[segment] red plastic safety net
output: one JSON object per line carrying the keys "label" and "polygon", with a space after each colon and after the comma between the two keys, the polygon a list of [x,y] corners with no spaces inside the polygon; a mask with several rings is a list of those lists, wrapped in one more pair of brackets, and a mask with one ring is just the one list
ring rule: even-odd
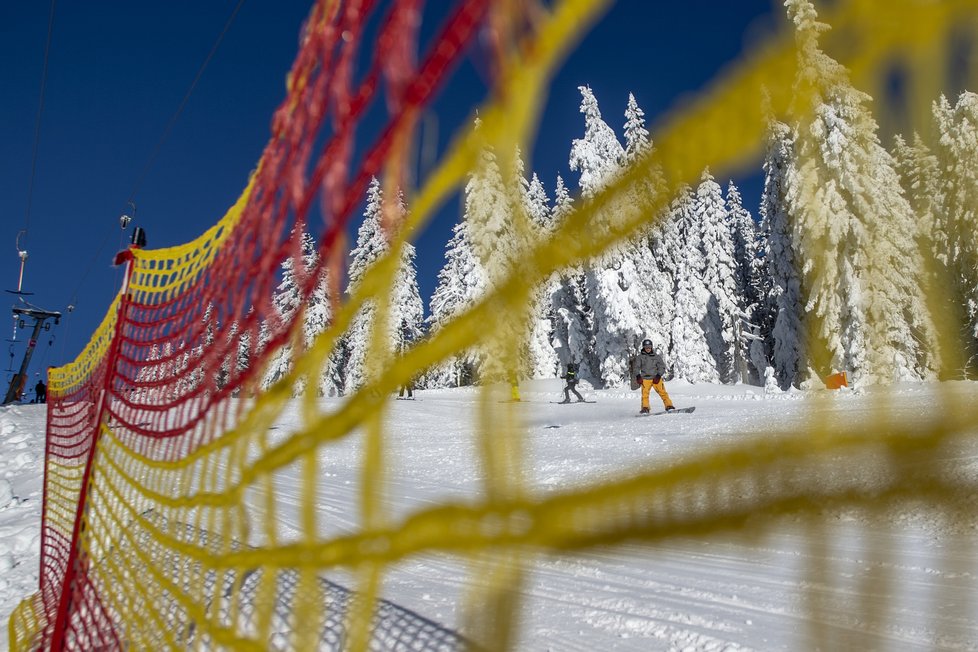
{"label": "red plastic safety net", "polygon": [[[973,438],[978,416],[949,392],[933,424],[890,423],[884,410],[836,428],[816,418],[795,437],[745,437],[730,449],[703,450],[667,468],[649,467],[551,494],[533,495],[526,472],[520,419],[486,382],[471,448],[483,475],[472,503],[427,503],[400,520],[385,512],[385,398],[429,367],[473,347],[489,345],[496,360],[515,359],[532,289],[552,275],[606,252],[662,215],[673,193],[709,168],[730,169],[761,148],[772,116],[809,106],[817,84],[796,84],[798,53],[792,39],[774,39],[664,121],[655,148],[573,209],[549,234],[529,239],[512,264],[501,265],[484,297],[433,332],[396,354],[380,341],[401,247],[441,201],[460,188],[487,145],[503,160],[530,143],[544,90],[560,58],[604,5],[604,0],[564,0],[549,7],[515,0],[458,0],[427,39],[421,0],[320,0],[302,30],[299,53],[287,80],[287,96],[272,118],[272,135],[242,195],[221,220],[190,244],[159,250],[130,249],[118,258],[127,270],[122,291],[81,356],[50,373],[39,591],[20,605],[9,621],[12,649],[369,649],[420,649],[452,649],[467,645],[457,635],[379,598],[384,571],[413,555],[442,554],[463,562],[466,636],[492,649],[510,649],[520,617],[520,590],[533,555],[681,534],[704,536],[744,524],[773,526],[785,513],[808,512],[817,525],[827,503],[879,510],[896,501],[928,500],[935,510],[973,510],[972,473],[945,472],[938,460],[952,438]],[[382,177],[388,198],[411,186],[409,159],[414,128],[478,31],[485,29],[492,50],[493,88],[479,115],[482,126],[464,131],[407,203],[383,212],[390,250],[374,263],[311,344],[303,339],[301,307],[287,317],[272,302],[283,266],[291,264],[302,306],[328,277],[335,301],[343,267],[345,231],[373,176]],[[828,21],[859,48],[847,48],[853,84],[868,85],[887,77],[896,56],[926,63],[959,24],[976,24],[974,3],[840,2]],[[384,373],[367,370],[365,385],[326,408],[312,390],[293,402],[293,389],[316,381],[360,309],[375,310],[370,346]],[[322,460],[356,434],[355,526],[324,533],[320,500],[330,488]],[[263,388],[268,362],[291,347],[293,367]],[[852,484],[869,458],[887,462],[877,485]],[[872,589],[856,614],[872,623],[884,610]],[[287,402],[297,411],[294,433],[275,429]],[[312,265],[303,244],[306,232],[321,233]],[[952,344],[961,324],[943,318],[943,341]],[[824,574],[816,563],[805,585],[823,590]],[[351,590],[327,580],[324,571],[347,573]],[[660,170],[665,191],[646,182]],[[820,177],[812,173],[805,186],[817,190]],[[934,281],[925,294],[941,296]]]}
{"label": "red plastic safety net", "polygon": [[[326,269],[338,264],[337,248],[372,175],[399,173],[417,117],[456,64],[486,15],[488,0],[462,0],[448,14],[442,26],[416,58],[423,5],[419,0],[398,0],[388,3],[324,0],[316,4],[303,28],[300,49],[288,77],[287,96],[273,116],[271,137],[244,193],[223,219],[194,242],[169,249],[125,252],[126,285],[91,342],[74,363],[51,371],[40,591],[21,605],[10,626],[15,648],[91,649],[176,646],[197,642],[248,647],[256,640],[215,617],[195,589],[209,581],[199,569],[199,555],[210,546],[230,546],[247,539],[246,524],[227,508],[240,496],[240,468],[216,474],[215,461],[244,460],[254,439],[232,441],[246,419],[261,420],[253,400],[263,360],[290,341],[300,320],[284,321],[271,304],[281,262],[301,255],[301,237],[318,201],[322,217],[318,267],[298,276],[305,298]],[[194,620],[215,623],[193,639],[173,628]],[[201,532],[218,532],[223,543],[201,544]],[[366,30],[376,32],[370,51],[360,51]],[[366,120],[371,111],[386,114],[384,120]]]}

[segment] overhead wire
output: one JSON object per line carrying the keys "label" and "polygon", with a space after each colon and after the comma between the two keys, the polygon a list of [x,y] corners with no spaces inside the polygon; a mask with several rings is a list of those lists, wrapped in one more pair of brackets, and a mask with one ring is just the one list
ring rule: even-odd
{"label": "overhead wire", "polygon": [[[240,10],[246,0],[239,0],[227,20],[205,59],[199,68],[193,80],[176,110],[167,123],[160,137],[138,176],[126,202],[132,203],[136,194],[140,188],[179,117],[187,104],[209,63],[216,53]],[[92,260],[85,271],[71,297],[69,304],[74,309],[79,293],[95,264],[100,258],[111,237],[108,233],[103,240]]]}
{"label": "overhead wire", "polygon": [[[35,123],[24,225],[17,235],[16,248],[21,260],[21,270],[17,288],[18,294],[22,289],[24,270],[24,265],[26,261],[26,243],[29,237],[33,197],[33,191],[36,175],[39,146],[50,55],[57,0],[51,0],[44,54],[37,112],[35,116]],[[10,346],[11,370],[12,372],[14,354],[13,349],[13,344]],[[15,341],[17,329],[15,318],[13,337],[11,341]]]}
{"label": "overhead wire", "polygon": [[[51,4],[44,55],[38,107],[35,119],[35,125],[33,145],[24,227],[22,231],[26,243],[29,232],[32,207],[33,188],[35,179],[44,103],[46,84],[56,6],[56,0],[52,0]],[[18,235],[18,250],[20,241]]]}
{"label": "overhead wire", "polygon": [[127,201],[132,202],[142,183],[168,137],[176,121],[179,117],[196,87],[210,61],[215,54],[244,2],[244,0],[239,0],[210,51],[201,66],[177,109],[168,122],[160,138],[136,181]]}

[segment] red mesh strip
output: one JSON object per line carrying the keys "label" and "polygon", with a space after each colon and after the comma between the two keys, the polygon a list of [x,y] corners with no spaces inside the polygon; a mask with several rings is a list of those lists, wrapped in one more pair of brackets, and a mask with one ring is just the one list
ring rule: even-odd
{"label": "red mesh strip", "polygon": [[[177,293],[137,293],[122,303],[110,352],[68,390],[49,396],[40,593],[46,617],[42,646],[75,649],[116,649],[133,645],[119,637],[123,630],[103,600],[96,573],[88,565],[105,562],[86,558],[78,541],[86,522],[96,528],[111,507],[98,507],[104,492],[87,492],[100,424],[105,421],[122,442],[150,459],[175,460],[209,443],[237,421],[242,404],[231,399],[255,391],[263,361],[292,338],[298,322],[278,314],[271,301],[282,261],[291,257],[298,268],[309,209],[318,198],[324,210],[325,228],[318,245],[321,254],[331,251],[346,228],[369,182],[393,157],[405,155],[394,148],[455,63],[486,13],[488,0],[463,0],[430,44],[419,68],[414,59],[422,6],[421,0],[394,0],[384,16],[374,16],[377,3],[368,0],[317,3],[304,27],[302,43],[291,71],[288,95],[273,117],[271,136],[240,218],[205,271],[185,280]],[[357,71],[359,42],[371,21],[378,25],[378,38],[365,71]],[[387,122],[371,131],[362,121],[382,92],[386,100]],[[327,257],[321,255],[318,267],[297,275],[301,296],[308,298],[325,266]],[[353,165],[355,138],[370,143],[358,164]],[[249,355],[250,365],[237,364],[242,351]]]}

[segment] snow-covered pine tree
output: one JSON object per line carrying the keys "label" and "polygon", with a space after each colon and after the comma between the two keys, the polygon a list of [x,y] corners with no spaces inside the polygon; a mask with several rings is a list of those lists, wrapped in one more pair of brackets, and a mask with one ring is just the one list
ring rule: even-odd
{"label": "snow-covered pine tree", "polygon": [[[505,276],[518,259],[522,243],[511,240],[514,235],[514,197],[509,193],[514,187],[505,185],[495,153],[489,146],[481,151],[477,168],[473,171],[465,187],[465,211],[463,219],[468,221],[472,249],[485,268],[492,283]],[[520,164],[517,156],[515,166]]]}
{"label": "snow-covered pine tree", "polygon": [[[401,251],[399,263],[391,289],[388,318],[383,340],[389,354],[399,354],[422,337],[424,327],[423,307],[418,288],[414,246],[406,241]],[[352,251],[347,295],[353,294],[369,268],[391,249],[383,227],[383,217],[385,202],[380,182],[374,177],[368,187],[364,218],[358,230],[357,243]],[[345,362],[343,372],[344,390],[351,393],[363,386],[366,381],[370,362],[368,356],[377,356],[383,353],[370,350],[376,307],[375,301],[368,300],[354,318],[341,349]],[[406,211],[402,194],[398,191],[393,210],[397,211],[396,224],[400,224]],[[332,370],[333,377],[338,375],[337,370]]]}
{"label": "snow-covered pine tree", "polygon": [[[592,324],[590,308],[587,303],[584,287],[583,265],[578,265],[557,273],[550,295],[551,307],[554,317],[553,345],[563,370],[569,362],[575,362],[581,365],[581,378],[592,379],[596,377],[591,370],[597,366],[591,343]],[[555,225],[567,217],[573,209],[573,200],[561,176],[557,174],[554,205],[552,214]]]}
{"label": "snow-covered pine tree", "polygon": [[966,332],[963,344],[965,375],[972,378],[978,370],[978,242],[975,237],[978,227],[978,172],[974,163],[978,158],[978,94],[963,92],[953,107],[943,95],[934,106],[934,114],[938,135],[937,154],[940,166],[941,187],[939,196],[941,200],[939,216],[947,236],[946,247],[946,261],[953,290],[950,295],[958,300],[958,320],[965,326]]}
{"label": "snow-covered pine tree", "polygon": [[918,238],[924,247],[946,266],[947,262],[947,255],[951,250],[945,225],[938,220],[941,215],[942,197],[941,173],[938,160],[919,135],[914,133],[913,144],[908,144],[900,134],[894,137],[893,155],[896,169],[902,186],[918,222]]}
{"label": "snow-covered pine tree", "polygon": [[[206,383],[203,366],[202,359],[209,353],[215,339],[215,333],[217,326],[213,302],[208,301],[200,320],[203,325],[203,332],[199,343],[193,347],[190,353],[190,365],[192,369],[187,377],[188,382],[187,387],[191,390],[198,388],[202,383]],[[214,389],[212,385],[206,389]]]}
{"label": "snow-covered pine tree", "polygon": [[800,187],[790,190],[796,249],[805,261],[803,271],[809,293],[806,310],[812,320],[809,352],[820,374],[846,369],[858,384],[918,378],[918,342],[913,331],[927,329],[927,323],[911,323],[907,316],[928,319],[921,298],[919,259],[915,252],[913,215],[894,170],[892,156],[879,144],[877,125],[866,105],[872,98],[852,87],[844,68],[818,48],[818,37],[827,27],[819,22],[811,0],[786,0],[788,12],[795,25],[799,60],[798,88],[814,89],[809,107],[795,107],[804,122],[796,128]]}
{"label": "snow-covered pine tree", "polygon": [[[552,342],[554,329],[554,317],[550,299],[554,284],[553,280],[547,280],[534,290],[530,304],[530,320],[526,356],[528,364],[528,377],[533,378],[552,378],[557,370],[558,358]],[[535,172],[529,181],[522,175],[520,180],[523,191],[523,200],[527,215],[539,236],[549,235],[552,231],[554,222],[545,188]]]}
{"label": "snow-covered pine tree", "polygon": [[[282,279],[273,298],[273,305],[276,312],[273,318],[277,323],[276,331],[295,318],[302,303],[301,286],[307,275],[317,268],[319,260],[314,238],[304,230],[300,236],[300,269],[295,269],[295,257],[289,256],[282,263]],[[299,346],[307,349],[319,334],[327,328],[331,321],[331,304],[329,293],[328,272],[324,269],[304,308]],[[261,382],[262,389],[266,390],[290,373],[294,353],[291,341],[273,353]],[[329,357],[317,390],[320,396],[335,396],[341,393],[342,352],[338,348]],[[250,335],[243,334],[239,346],[237,368],[241,367],[245,358],[250,359],[251,353],[261,353],[266,347],[271,328],[264,321],[259,328],[256,349],[250,350]],[[306,388],[304,379],[299,379],[291,389],[294,396],[303,394]]]}
{"label": "snow-covered pine tree", "polygon": [[[654,349],[663,355],[667,363],[670,340],[670,324],[674,310],[672,270],[661,250],[662,240],[667,229],[675,225],[668,220],[668,211],[663,211],[663,215],[651,226],[638,232],[628,243],[627,255],[634,265],[637,282],[631,285],[627,293],[640,330],[631,346],[631,354],[637,351],[640,341],[648,338],[653,341]],[[645,127],[644,113],[637,103],[633,94],[629,93],[625,116],[624,132],[626,143],[622,167],[626,169],[654,150],[648,131]],[[657,166],[640,183],[629,201],[650,210],[654,199],[666,190],[661,167]]]}
{"label": "snow-covered pine tree", "polygon": [[[378,179],[373,178],[368,186],[367,199],[363,220],[358,230],[356,245],[351,252],[346,293],[351,296],[356,290],[367,270],[388,251],[389,245],[383,230],[382,219],[384,207],[383,193]],[[353,319],[344,340],[346,355],[344,370],[344,393],[353,393],[365,384],[367,372],[366,365],[373,321],[376,309],[372,301],[366,301]]]}
{"label": "snow-covered pine tree", "polygon": [[[412,243],[405,242],[401,251],[400,260],[392,291],[390,311],[391,339],[391,350],[401,354],[424,336],[424,310],[418,284],[416,262],[416,249]],[[403,209],[403,198],[399,196],[399,205]]]}
{"label": "snow-covered pine tree", "polygon": [[[277,324],[272,330],[277,332],[282,328],[281,324],[287,324],[293,319],[301,304],[301,291],[295,267],[295,258],[289,255],[281,263],[281,280],[273,296],[272,303],[276,313],[271,317]],[[293,354],[291,343],[286,343],[271,354],[270,359],[261,382],[261,390],[266,390],[286,376],[291,369]],[[300,237],[304,238],[307,234],[303,233]],[[265,342],[260,342],[263,347]],[[268,329],[266,325],[266,334]]]}
{"label": "snow-covered pine tree", "polygon": [[629,361],[636,351],[636,341],[640,341],[646,329],[639,319],[629,295],[635,290],[639,280],[633,257],[629,255],[633,250],[625,242],[609,248],[606,254],[595,260],[587,277],[587,289],[595,319],[594,342],[595,352],[600,362],[600,376],[604,387],[614,387],[622,385],[630,375]]}
{"label": "snow-covered pine tree", "polygon": [[667,366],[672,366],[672,336],[673,322],[676,312],[675,298],[676,292],[676,274],[681,250],[684,245],[680,240],[679,221],[681,214],[669,209],[657,222],[650,233],[650,246],[652,262],[654,266],[647,276],[643,276],[646,293],[646,309],[642,321],[646,328],[646,336],[653,341],[654,350],[662,354]]}
{"label": "snow-covered pine tree", "polygon": [[763,357],[755,363],[754,356],[759,353],[763,356],[763,347],[753,345],[757,341],[761,341],[758,324],[754,321],[760,301],[760,260],[755,224],[750,214],[744,207],[739,190],[731,180],[728,185],[726,201],[728,225],[733,245],[733,255],[736,268],[734,296],[738,297],[742,313],[734,325],[739,337],[735,343],[734,370],[738,380],[745,383],[762,384],[768,361]]}
{"label": "snow-covered pine tree", "polygon": [[[610,248],[602,255],[589,262],[585,272],[587,299],[592,311],[594,323],[593,338],[594,354],[599,362],[598,373],[603,386],[619,386],[630,375],[629,360],[633,353],[636,338],[641,339],[643,330],[628,298],[629,289],[639,281],[633,262],[627,254],[627,245],[620,244]],[[582,97],[580,111],[585,117],[585,137],[573,141],[570,156],[570,169],[580,172],[580,184],[582,196],[587,197],[595,195],[618,174],[625,152],[610,126],[602,119],[597,101],[589,87],[579,87]],[[598,228],[610,228],[614,221],[613,208],[607,214],[596,217]]]}
{"label": "snow-covered pine tree", "polygon": [[[505,179],[492,147],[486,146],[465,187],[465,213],[463,219],[468,222],[472,248],[485,270],[489,287],[502,282],[512,274],[531,243],[532,227],[521,197],[522,160],[518,151],[509,152],[511,165],[504,166],[507,173]],[[526,375],[528,362],[525,358],[529,312],[510,316],[492,333],[481,353],[480,371],[486,381],[512,380]],[[508,350],[500,345],[515,344],[516,349]]]}
{"label": "snow-covered pine tree", "polygon": [[[924,285],[929,289],[925,298],[932,314],[947,310],[953,302],[951,298],[952,288],[948,287],[948,255],[952,249],[949,240],[949,231],[942,208],[943,204],[942,177],[938,160],[919,135],[915,133],[912,146],[899,135],[895,137],[893,151],[896,171],[917,221],[916,241],[923,263],[923,273]],[[931,336],[931,340],[924,342],[920,350],[922,357],[918,361],[918,368],[925,370],[925,376],[934,376],[944,366],[950,368],[956,366],[950,359],[945,366],[941,359],[942,350],[935,331],[924,333],[918,337]]]}
{"label": "snow-covered pine tree", "polygon": [[694,221],[699,234],[699,242],[703,257],[703,283],[709,295],[706,306],[706,318],[702,325],[721,383],[731,383],[739,380],[737,373],[738,367],[744,365],[744,356],[736,350],[740,340],[741,297],[737,296],[736,277],[733,242],[730,233],[726,209],[721,189],[708,169],[703,171],[694,204]]}
{"label": "snow-covered pine tree", "polygon": [[[429,331],[436,331],[458,314],[473,306],[486,291],[487,283],[486,272],[472,250],[469,234],[469,226],[464,217],[453,228],[453,235],[447,244],[445,254],[445,264],[438,273],[437,284],[429,303]],[[432,387],[451,387],[471,384],[478,376],[480,357],[477,351],[466,351],[447,360],[427,374],[428,384]]]}
{"label": "snow-covered pine tree", "polygon": [[626,143],[624,153],[624,160],[632,164],[651,149],[650,135],[645,126],[644,112],[638,105],[633,93],[629,93],[625,114],[626,121],[623,129]]}
{"label": "snow-covered pine tree", "polygon": [[789,189],[797,183],[791,130],[785,123],[773,121],[769,126],[763,167],[765,174],[760,210],[762,236],[764,243],[764,272],[762,283],[766,290],[760,309],[763,313],[757,318],[766,344],[766,356],[772,363],[775,378],[780,388],[786,390],[792,386],[799,386],[808,379],[808,366],[802,318],[804,307],[801,285],[800,262],[794,248],[788,197]]}
{"label": "snow-covered pine tree", "polygon": [[[150,346],[145,358],[144,362],[137,373],[136,379],[138,383],[151,383],[157,380],[161,374],[158,365],[154,362],[160,359],[161,353],[158,345],[154,343]],[[155,401],[157,396],[156,387],[145,387],[140,390],[138,397],[140,401],[145,402]]]}
{"label": "snow-covered pine tree", "polygon": [[[331,282],[328,268],[323,266],[305,307],[302,328],[302,340],[304,348],[310,348],[318,336],[322,334],[332,324],[332,315]],[[316,385],[317,396],[341,396],[343,391],[344,341],[341,337],[327,359]],[[308,233],[304,233],[302,246],[304,268],[309,271],[317,269],[320,263],[318,251],[314,240]]]}
{"label": "snow-covered pine tree", "polygon": [[624,150],[613,130],[602,118],[598,103],[589,86],[580,86],[579,90],[583,96],[579,111],[585,116],[585,137],[573,140],[570,155],[570,169],[580,173],[580,186],[583,196],[593,196],[605,185],[612,180],[624,155]]}
{"label": "snow-covered pine tree", "polygon": [[550,207],[550,201],[543,184],[534,171],[530,180],[522,180],[525,204],[528,216],[533,224],[542,232],[550,232],[555,224]]}
{"label": "snow-covered pine tree", "polygon": [[[251,340],[251,335],[249,331],[245,331],[240,333],[237,339],[237,343],[235,361],[235,369],[234,378],[240,378],[246,374],[251,364],[252,359]],[[241,389],[240,385],[233,395],[240,396]]]}
{"label": "snow-covered pine tree", "polygon": [[700,244],[701,234],[695,212],[696,197],[689,188],[681,186],[669,208],[678,227],[675,249],[670,252],[675,258],[673,265],[676,288],[674,315],[671,324],[671,345],[670,356],[674,376],[692,382],[719,382],[720,377],[702,325],[707,320],[707,307],[711,297],[703,282],[706,264]]}

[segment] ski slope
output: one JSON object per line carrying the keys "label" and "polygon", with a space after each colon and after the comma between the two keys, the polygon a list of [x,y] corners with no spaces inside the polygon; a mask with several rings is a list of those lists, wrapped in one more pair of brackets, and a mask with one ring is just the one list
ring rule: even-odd
{"label": "ski slope", "polygon": [[[905,506],[874,517],[857,510],[825,511],[825,537],[815,538],[809,521],[790,515],[745,531],[702,539],[674,538],[655,545],[631,543],[564,556],[537,556],[527,560],[527,576],[520,595],[522,616],[514,650],[865,650],[978,650],[978,534],[976,514],[937,515],[930,508]],[[511,405],[525,425],[525,477],[529,491],[540,496],[619,477],[638,469],[661,468],[734,443],[748,434],[795,430],[805,424],[817,394],[820,419],[872,416],[877,396],[871,391],[765,393],[761,387],[667,384],[677,407],[696,405],[696,413],[636,418],[639,406],[638,392],[578,389],[596,403],[560,405],[560,380],[523,382],[521,403]],[[482,493],[482,480],[474,436],[479,393],[469,389],[416,391],[417,401],[391,401],[388,414],[386,509],[395,521],[444,501],[470,502]],[[0,408],[0,618],[4,619],[37,582],[44,414],[42,405]],[[392,566],[385,577],[383,597],[449,627],[463,629],[468,573],[464,560],[432,553]],[[358,528],[360,437],[354,436],[323,450],[318,519],[323,536],[335,536]],[[290,468],[275,475],[280,534],[296,537],[301,491]],[[892,406],[907,420],[924,419],[935,400],[936,385],[899,386]],[[977,437],[947,457],[948,471],[978,477]],[[273,429],[274,438],[285,438],[300,425],[297,406],[289,406]],[[884,616],[878,623],[861,619],[867,591]],[[978,383],[953,383],[953,390],[978,397]],[[812,617],[822,625],[818,638],[810,638]],[[342,584],[352,580],[338,572],[329,578]],[[339,405],[339,399],[323,399],[324,410]],[[825,568],[820,576],[807,571],[812,566]]]}

